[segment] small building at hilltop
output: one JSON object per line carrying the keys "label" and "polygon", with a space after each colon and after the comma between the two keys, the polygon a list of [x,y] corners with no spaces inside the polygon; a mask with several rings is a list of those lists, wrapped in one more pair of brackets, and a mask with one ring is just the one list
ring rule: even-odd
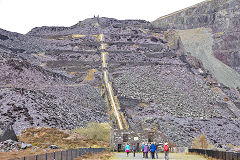
{"label": "small building at hilltop", "polygon": [[134,144],[136,145],[138,151],[140,151],[143,143],[158,143],[156,144],[164,143],[168,141],[165,135],[159,131],[155,130],[157,129],[149,130],[141,130],[143,131],[135,130],[124,130],[112,129],[111,132],[110,146],[113,151],[117,151],[119,152],[124,150],[127,143],[128,144],[131,146]]}

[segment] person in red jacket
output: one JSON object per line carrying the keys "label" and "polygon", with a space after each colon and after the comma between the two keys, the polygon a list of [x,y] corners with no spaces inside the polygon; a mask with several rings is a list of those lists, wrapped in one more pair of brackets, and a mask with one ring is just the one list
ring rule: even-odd
{"label": "person in red jacket", "polygon": [[165,156],[165,160],[169,160],[169,148],[168,143],[165,143],[164,148]]}

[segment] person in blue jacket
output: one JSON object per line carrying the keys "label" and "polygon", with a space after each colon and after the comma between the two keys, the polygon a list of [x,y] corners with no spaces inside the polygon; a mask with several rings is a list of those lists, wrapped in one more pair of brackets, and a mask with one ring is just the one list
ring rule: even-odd
{"label": "person in blue jacket", "polygon": [[125,150],[127,154],[127,158],[128,156],[130,151],[130,147],[128,143],[125,147]]}
{"label": "person in blue jacket", "polygon": [[155,156],[156,147],[154,143],[153,142],[150,146],[150,150],[152,159],[155,159],[155,157],[154,154]]}

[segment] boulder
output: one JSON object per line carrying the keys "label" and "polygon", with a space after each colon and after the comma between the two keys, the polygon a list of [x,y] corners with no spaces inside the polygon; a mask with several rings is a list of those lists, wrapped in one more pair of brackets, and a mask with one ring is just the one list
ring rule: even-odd
{"label": "boulder", "polygon": [[21,145],[21,149],[25,149],[30,148],[33,146],[31,144],[23,143]]}
{"label": "boulder", "polygon": [[59,149],[61,148],[55,145],[51,145],[47,148],[52,149]]}
{"label": "boulder", "polygon": [[3,131],[1,135],[0,133],[0,142],[2,142],[8,140],[18,141],[17,137],[13,128],[12,125],[7,125]]}
{"label": "boulder", "polygon": [[9,140],[8,140],[1,142],[0,143],[0,152],[8,152],[14,150],[20,150],[19,146],[19,142],[11,140],[10,138]]}

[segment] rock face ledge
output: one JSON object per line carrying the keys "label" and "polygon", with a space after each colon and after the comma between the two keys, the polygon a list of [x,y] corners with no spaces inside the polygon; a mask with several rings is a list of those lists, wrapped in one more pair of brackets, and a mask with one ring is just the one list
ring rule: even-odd
{"label": "rock face ledge", "polygon": [[2,142],[8,140],[18,141],[17,137],[13,128],[11,125],[7,125],[4,129],[2,133],[0,135],[0,142]]}
{"label": "rock face ledge", "polygon": [[240,12],[239,14],[240,6],[240,0],[212,0],[208,1],[205,1],[201,3],[196,5],[174,13],[168,15],[163,17],[161,17],[151,23],[156,27],[166,30],[171,29],[185,30],[203,27],[204,28],[210,28],[213,39],[214,39],[213,43],[213,55],[218,59],[228,66],[229,66],[235,70],[240,74],[240,50],[239,46],[240,40],[240,26]]}

